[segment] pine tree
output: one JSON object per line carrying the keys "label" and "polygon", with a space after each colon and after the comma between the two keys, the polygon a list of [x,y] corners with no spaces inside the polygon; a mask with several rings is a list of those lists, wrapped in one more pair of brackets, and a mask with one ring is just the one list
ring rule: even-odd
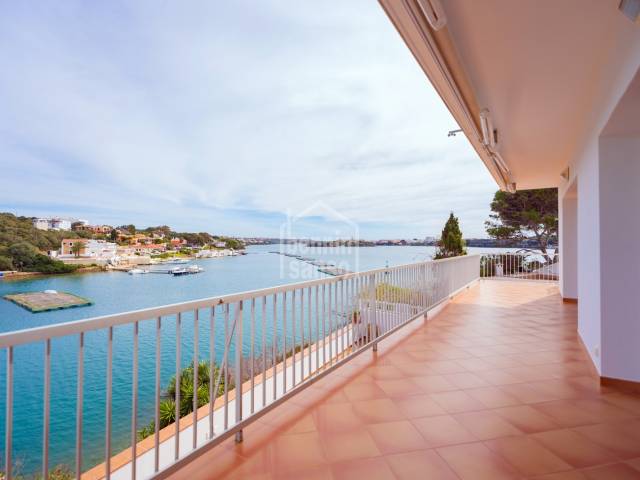
{"label": "pine tree", "polygon": [[465,243],[460,228],[458,218],[451,212],[442,232],[441,237],[438,243],[438,250],[437,250],[434,258],[439,259],[452,257],[466,255]]}

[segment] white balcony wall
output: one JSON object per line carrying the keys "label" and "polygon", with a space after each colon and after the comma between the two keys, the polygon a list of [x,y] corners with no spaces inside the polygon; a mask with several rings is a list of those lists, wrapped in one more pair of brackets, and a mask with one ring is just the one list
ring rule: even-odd
{"label": "white balcony wall", "polygon": [[600,235],[601,259],[602,371],[602,376],[640,382],[640,251],[637,243],[640,236],[640,135],[633,137],[603,137],[600,141],[600,168],[601,226]]}
{"label": "white balcony wall", "polygon": [[578,332],[600,374],[606,377],[640,382],[640,294],[640,251],[635,243],[640,236],[640,73],[637,69],[640,59],[639,55],[635,70],[627,71],[624,86],[610,109],[603,113],[596,130],[583,151],[570,165],[570,178],[560,186],[559,197],[561,261],[561,286],[563,297],[573,299],[573,292],[577,292],[578,304]]}
{"label": "white balcony wall", "polygon": [[[578,303],[578,332],[596,368],[601,371],[600,259],[599,168],[597,136],[584,149],[581,156],[570,167],[571,180],[559,187],[561,268],[561,284],[563,298],[573,298],[572,293],[577,293]],[[574,283],[572,277],[574,265],[576,275]],[[576,234],[572,235],[573,227]]]}

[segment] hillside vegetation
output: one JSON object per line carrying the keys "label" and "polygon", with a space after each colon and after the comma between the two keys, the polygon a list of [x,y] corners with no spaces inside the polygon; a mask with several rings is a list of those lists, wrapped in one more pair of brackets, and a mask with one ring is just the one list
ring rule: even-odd
{"label": "hillside vegetation", "polygon": [[49,250],[58,249],[63,238],[74,238],[79,237],[78,233],[67,231],[45,231],[36,229],[32,224],[31,218],[25,217],[18,217],[10,213],[0,213],[0,271],[7,270],[15,270],[48,273],[68,273],[76,270],[77,266],[65,264],[59,261],[50,258],[45,254]]}

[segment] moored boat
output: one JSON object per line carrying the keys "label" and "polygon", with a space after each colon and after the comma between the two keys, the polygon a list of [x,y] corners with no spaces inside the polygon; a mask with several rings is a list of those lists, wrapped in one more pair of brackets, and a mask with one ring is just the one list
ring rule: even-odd
{"label": "moored boat", "polygon": [[140,274],[144,274],[149,273],[149,271],[145,269],[135,268],[130,270],[127,272],[131,275]]}

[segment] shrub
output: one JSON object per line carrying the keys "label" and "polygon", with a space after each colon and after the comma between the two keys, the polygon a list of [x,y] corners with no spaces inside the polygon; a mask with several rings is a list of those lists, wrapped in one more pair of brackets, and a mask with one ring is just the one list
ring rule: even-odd
{"label": "shrub", "polygon": [[11,258],[6,256],[0,256],[0,271],[13,270],[14,268]]}

